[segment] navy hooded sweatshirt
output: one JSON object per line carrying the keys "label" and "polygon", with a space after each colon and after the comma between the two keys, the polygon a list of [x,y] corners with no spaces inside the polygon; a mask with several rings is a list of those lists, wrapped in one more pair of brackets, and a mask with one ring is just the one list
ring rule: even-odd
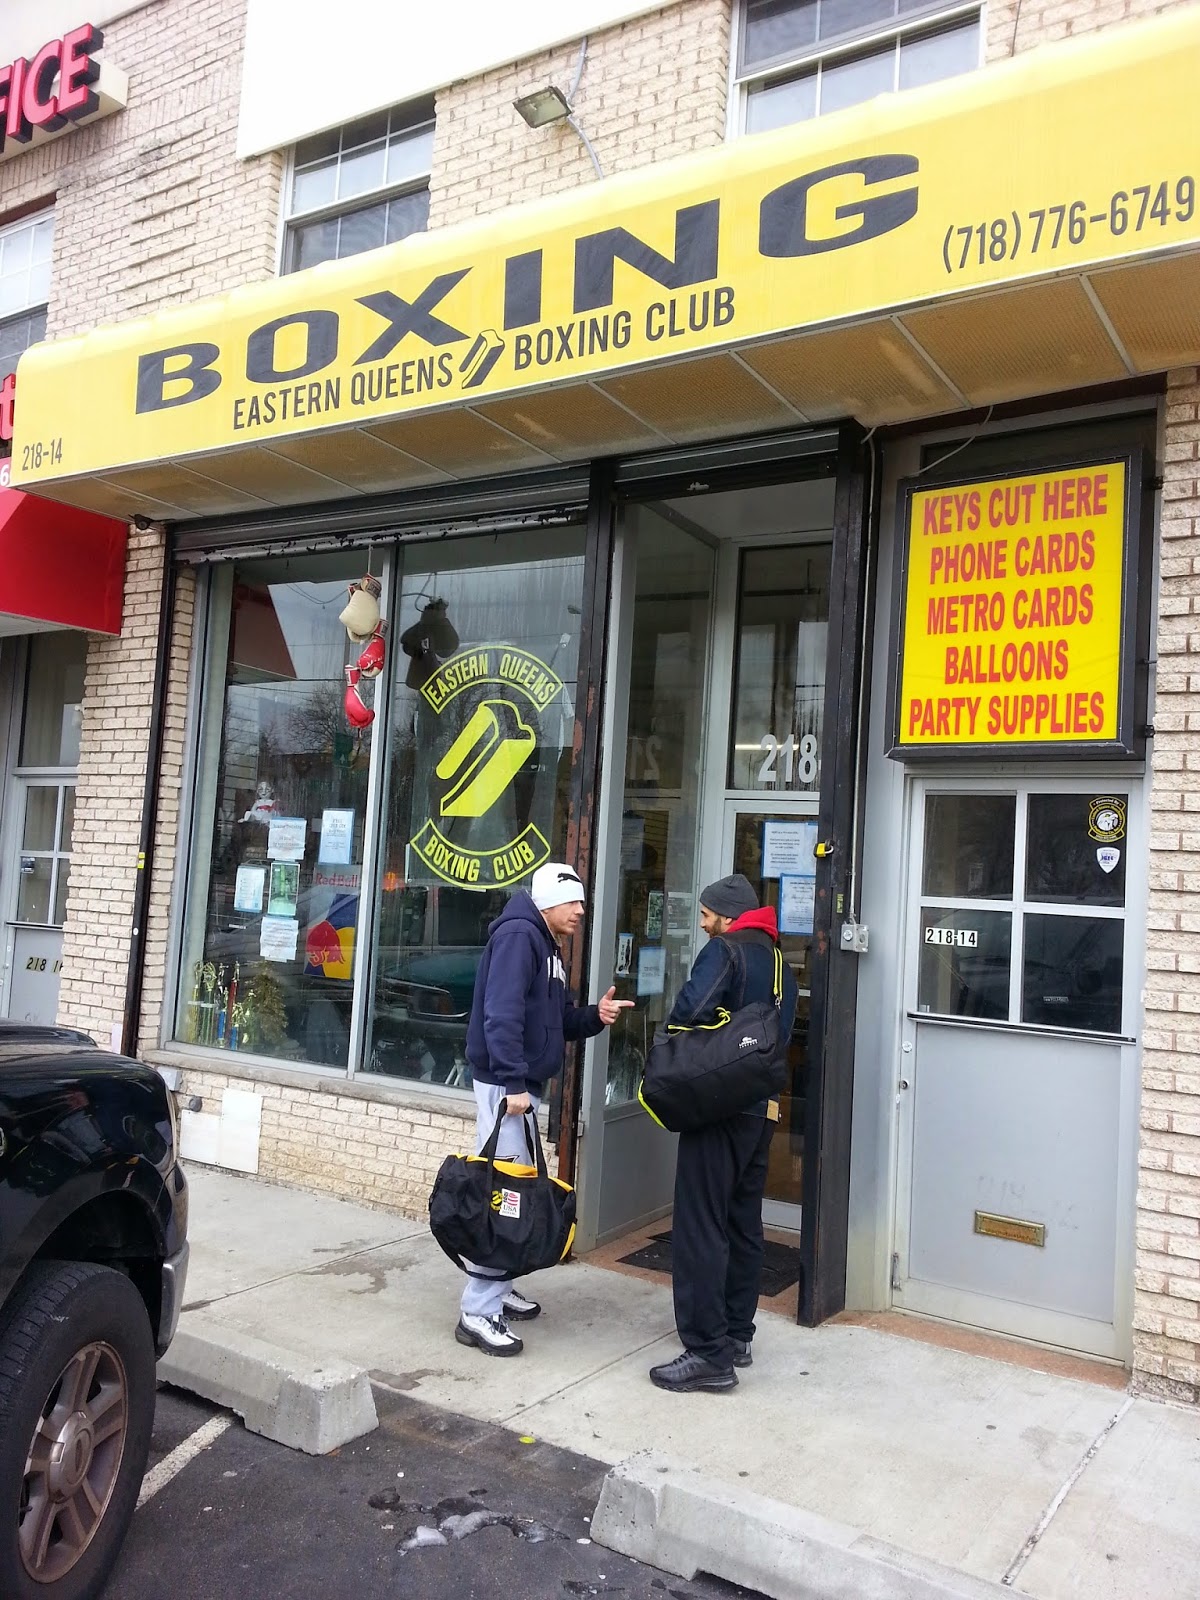
{"label": "navy hooded sweatshirt", "polygon": [[597,1006],[575,1007],[566,989],[565,973],[556,941],[528,892],[520,891],[511,898],[501,915],[490,924],[488,941],[477,973],[467,1037],[467,1057],[476,1081],[501,1086],[510,1094],[525,1092],[540,1097],[546,1080],[559,1072],[563,1063],[565,1041],[592,1037],[603,1030]]}

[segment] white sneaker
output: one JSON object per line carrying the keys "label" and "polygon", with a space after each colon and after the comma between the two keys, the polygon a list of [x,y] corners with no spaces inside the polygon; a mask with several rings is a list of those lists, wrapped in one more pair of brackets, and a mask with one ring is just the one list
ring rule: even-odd
{"label": "white sneaker", "polygon": [[513,1320],[524,1321],[532,1320],[540,1314],[541,1308],[539,1303],[530,1299],[514,1288],[505,1297],[502,1310],[505,1317]]}
{"label": "white sneaker", "polygon": [[462,1345],[476,1347],[491,1355],[506,1357],[519,1355],[523,1349],[523,1341],[510,1331],[503,1316],[488,1317],[471,1314],[462,1314],[455,1330],[455,1339]]}

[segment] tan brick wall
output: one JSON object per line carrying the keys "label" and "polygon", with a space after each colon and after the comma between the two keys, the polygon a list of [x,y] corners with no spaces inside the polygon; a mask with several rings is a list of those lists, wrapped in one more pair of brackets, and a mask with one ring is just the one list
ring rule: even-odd
{"label": "tan brick wall", "polygon": [[1200,609],[1200,370],[1190,369],[1170,374],[1166,414],[1157,679],[1151,796],[1150,883],[1139,1168],[1135,1326],[1135,1384],[1145,1392],[1200,1404],[1200,785]]}
{"label": "tan brick wall", "polygon": [[183,1072],[183,1094],[201,1096],[205,1113],[219,1113],[225,1088],[248,1090],[263,1097],[258,1176],[269,1181],[322,1192],[422,1219],[427,1216],[428,1196],[438,1169],[445,1156],[474,1147],[474,1097],[464,1095],[462,1114],[456,1114],[443,1099],[432,1100],[427,1109],[408,1101],[362,1098],[334,1080],[315,1077],[311,1087],[287,1086],[219,1071],[188,1068]]}
{"label": "tan brick wall", "polygon": [[[593,144],[606,176],[720,144],[725,135],[731,0],[687,0],[593,36],[575,104],[579,122]],[[439,228],[497,209],[598,181],[590,160],[575,131],[562,123],[531,131],[512,107],[516,96],[551,82],[568,91],[580,53],[578,41],[444,89],[437,95],[437,126],[431,187],[430,226]]]}
{"label": "tan brick wall", "polygon": [[996,4],[989,4],[985,10],[987,33],[986,54],[990,63],[1048,42],[1111,28],[1130,20],[1152,16],[1194,3],[1194,0],[1001,0]]}
{"label": "tan brick wall", "polygon": [[243,163],[235,155],[245,0],[161,0],[105,27],[105,56],[129,75],[128,109],[11,159],[0,168],[0,217],[39,200],[54,204],[56,221],[48,334],[54,337],[133,317],[273,274],[282,162],[277,155]]}
{"label": "tan brick wall", "polygon": [[164,543],[161,531],[130,529],[122,634],[115,638],[92,636],[89,643],[84,695],[83,718],[58,1018],[90,1032],[104,1045],[123,1016],[151,706]]}

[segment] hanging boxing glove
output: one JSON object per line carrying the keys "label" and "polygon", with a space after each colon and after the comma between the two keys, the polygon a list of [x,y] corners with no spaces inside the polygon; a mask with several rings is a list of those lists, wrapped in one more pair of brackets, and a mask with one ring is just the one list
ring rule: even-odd
{"label": "hanging boxing glove", "polygon": [[364,679],[373,680],[381,674],[385,665],[386,651],[384,640],[386,624],[382,619],[367,645],[360,655],[357,664],[358,669]]}
{"label": "hanging boxing glove", "polygon": [[360,730],[369,727],[375,719],[375,711],[366,705],[362,699],[359,685],[360,681],[360,672],[357,667],[347,666],[345,669],[347,681],[347,687],[344,699],[344,709],[347,720],[352,727]]}

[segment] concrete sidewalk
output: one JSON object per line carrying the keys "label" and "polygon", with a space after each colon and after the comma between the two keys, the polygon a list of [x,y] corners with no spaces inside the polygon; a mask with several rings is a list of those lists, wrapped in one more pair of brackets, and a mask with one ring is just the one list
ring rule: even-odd
{"label": "concrete sidewalk", "polygon": [[[545,1306],[542,1318],[521,1328],[527,1349],[519,1362],[489,1360],[452,1339],[461,1280],[420,1222],[193,1167],[190,1276],[172,1380],[188,1386],[187,1350],[225,1345],[244,1363],[272,1346],[323,1382],[348,1367],[432,1405],[619,1464],[650,1450],[713,1488],[713,1550],[700,1567],[721,1574],[722,1516],[765,1516],[759,1497],[793,1508],[793,1539],[839,1541],[884,1561],[882,1587],[831,1587],[821,1592],[914,1596],[1014,1592],[1063,1600],[1200,1600],[1200,1414],[1128,1397],[1110,1385],[1057,1375],[840,1321],[807,1331],[776,1315],[760,1317],[754,1363],[733,1395],[672,1396],[650,1386],[645,1369],[677,1351],[669,1287],[579,1261],[526,1282]],[[922,1586],[922,1562],[963,1575],[958,1584]],[[816,1593],[797,1584],[776,1594]]]}

